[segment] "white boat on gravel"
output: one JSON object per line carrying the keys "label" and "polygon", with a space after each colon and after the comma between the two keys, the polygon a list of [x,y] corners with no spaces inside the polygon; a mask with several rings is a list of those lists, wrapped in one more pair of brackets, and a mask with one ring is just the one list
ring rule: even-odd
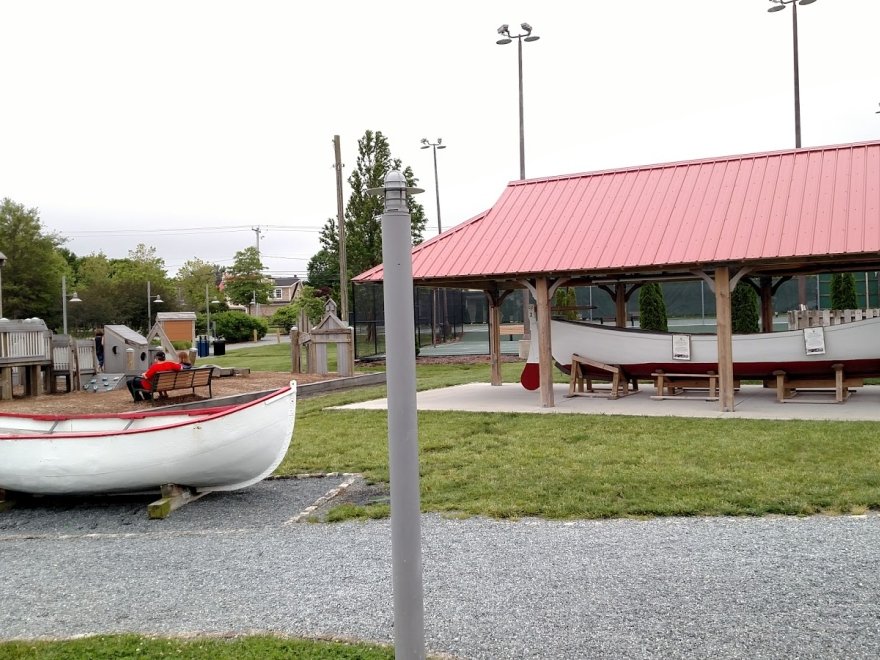
{"label": "white boat on gravel", "polygon": [[296,401],[296,384],[293,380],[290,385],[270,393],[262,393],[251,401],[216,405],[201,408],[137,411],[108,415],[38,415],[0,414],[0,490],[46,495],[133,492],[157,490],[167,484],[183,486],[201,493],[241,489],[259,482],[271,474],[285,457],[293,435]]}
{"label": "white boat on gravel", "polygon": [[[833,373],[833,365],[841,364],[847,377],[880,376],[880,317],[816,328],[767,333],[733,334],[732,341],[734,379],[774,379],[773,372],[779,370],[796,377],[827,377]],[[556,364],[566,372],[570,370],[572,355],[576,354],[596,362],[620,367],[630,378],[651,379],[651,374],[660,370],[669,373],[704,374],[718,371],[717,335],[713,334],[689,334],[665,333],[598,325],[594,323],[558,320],[551,321],[551,353]],[[539,388],[538,342],[533,338],[528,359],[520,379],[526,389],[534,390]],[[537,338],[537,326],[532,315],[532,337]],[[608,373],[596,368],[593,372],[596,376]],[[586,365],[587,374],[592,368]]]}

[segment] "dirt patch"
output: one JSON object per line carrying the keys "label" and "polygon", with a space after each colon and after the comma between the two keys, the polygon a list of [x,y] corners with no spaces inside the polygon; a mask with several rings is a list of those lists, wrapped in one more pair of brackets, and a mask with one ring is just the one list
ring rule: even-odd
{"label": "dirt patch", "polygon": [[[154,405],[148,402],[134,403],[128,391],[123,385],[122,389],[106,392],[91,392],[77,391],[69,393],[43,394],[37,397],[25,397],[19,394],[9,401],[0,401],[0,411],[15,413],[40,414],[82,413],[86,414],[101,413],[112,413],[152,409]],[[250,392],[276,389],[287,385],[292,379],[301,384],[338,379],[338,374],[321,375],[311,374],[292,374],[280,372],[251,372],[251,374],[216,378],[212,379],[212,393],[214,398]],[[182,398],[174,396],[168,403],[177,403],[197,400],[202,397],[190,395]],[[196,392],[200,394],[205,388],[197,388]]]}

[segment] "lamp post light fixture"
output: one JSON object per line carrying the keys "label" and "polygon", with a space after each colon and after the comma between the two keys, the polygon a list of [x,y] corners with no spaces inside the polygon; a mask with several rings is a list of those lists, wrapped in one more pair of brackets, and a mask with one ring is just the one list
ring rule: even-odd
{"label": "lamp post light fixture", "polygon": [[799,77],[798,27],[797,16],[797,5],[809,5],[817,0],[769,0],[773,5],[767,11],[773,13],[781,11],[785,9],[786,5],[792,4],[793,55],[794,91],[795,140],[795,145],[797,149],[801,149],[801,131],[800,108]]}
{"label": "lamp post light fixture", "polygon": [[[499,45],[506,45],[517,39],[518,69],[519,109],[519,134],[520,168],[520,180],[525,179],[524,123],[523,98],[522,41],[531,42],[538,40],[539,36],[532,34],[533,28],[529,23],[521,23],[522,34],[511,35],[508,24],[501,25],[496,32],[502,37],[495,42]],[[528,318],[528,308],[530,300],[528,289],[524,289],[522,294],[523,320],[524,329],[523,334],[523,340],[529,340],[531,336]]]}
{"label": "lamp post light fixture", "polygon": [[404,176],[397,170],[386,173],[383,188],[367,189],[368,193],[383,197],[384,211],[382,217],[382,262],[384,266],[384,295],[386,334],[387,407],[390,474],[392,565],[395,654],[398,658],[425,659],[424,626],[424,600],[421,547],[418,427],[416,400],[415,346],[412,259],[411,218],[407,205],[408,196],[424,190],[407,186]]}
{"label": "lamp post light fixture", "polygon": [[67,306],[68,302],[75,303],[82,302],[76,291],[74,291],[72,297],[68,299],[67,294],[67,290],[66,275],[62,275],[62,308],[63,334],[68,335],[68,325]]}
{"label": "lamp post light fixture", "polygon": [[165,302],[161,298],[160,294],[151,295],[151,283],[149,280],[147,283],[147,293],[148,315],[147,332],[149,333],[151,326],[152,322],[151,305],[154,301],[156,304]]}
{"label": "lamp post light fixture", "polygon": [[4,318],[3,314],[2,303],[2,269],[6,262],[6,257],[4,253],[0,252],[0,319]]}
{"label": "lamp post light fixture", "polygon": [[209,300],[209,284],[206,284],[205,290],[206,310],[206,335],[209,339],[212,335],[211,326],[211,319],[210,304],[219,304],[220,301],[216,299],[212,300]]}

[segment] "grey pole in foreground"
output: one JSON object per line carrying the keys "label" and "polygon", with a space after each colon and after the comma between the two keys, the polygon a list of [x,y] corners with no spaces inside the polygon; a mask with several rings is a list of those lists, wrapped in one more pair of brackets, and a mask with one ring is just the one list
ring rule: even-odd
{"label": "grey pole in foreground", "polygon": [[420,500],[416,392],[411,220],[407,205],[407,195],[424,191],[417,188],[408,188],[404,177],[398,170],[386,173],[383,188],[367,190],[373,194],[384,195],[384,212],[382,216],[382,250],[384,274],[384,300],[386,343],[386,364],[391,501],[392,566],[394,618],[395,658],[408,660],[425,658],[424,619],[420,519]]}
{"label": "grey pole in foreground", "polygon": [[63,332],[64,336],[68,334],[67,300],[66,275],[62,275],[62,300]]}

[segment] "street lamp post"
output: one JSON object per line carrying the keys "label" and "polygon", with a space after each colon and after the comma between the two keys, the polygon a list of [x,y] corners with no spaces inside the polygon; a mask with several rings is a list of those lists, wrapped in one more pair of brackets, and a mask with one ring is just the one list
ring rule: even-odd
{"label": "street lamp post", "polygon": [[[786,5],[792,4],[793,63],[794,97],[795,149],[801,149],[801,127],[799,81],[799,62],[797,8],[798,4],[803,5],[811,4],[817,0],[768,0],[773,4],[767,11],[773,13],[784,10]],[[798,299],[800,304],[806,305],[806,276],[797,276]]]}
{"label": "street lamp post", "polygon": [[0,252],[0,319],[4,318],[3,314],[2,303],[2,269],[6,262],[6,257],[4,253]]}
{"label": "street lamp post", "polygon": [[68,335],[68,325],[67,306],[68,302],[76,303],[82,301],[78,296],[76,291],[74,291],[72,297],[68,300],[67,296],[66,275],[62,275],[62,308],[63,334]]}
{"label": "street lamp post", "polygon": [[220,302],[220,301],[216,299],[212,300],[209,299],[209,284],[206,284],[206,292],[205,296],[206,302],[206,335],[209,339],[212,335],[211,326],[211,319],[210,304],[216,304]]}
{"label": "street lamp post", "polygon": [[768,9],[768,12],[773,13],[784,10],[786,5],[792,4],[793,55],[794,93],[795,142],[796,149],[801,149],[801,130],[800,107],[799,80],[798,24],[797,19],[797,5],[809,5],[817,0],[768,0],[774,5]]}
{"label": "street lamp post", "polygon": [[149,280],[147,283],[147,293],[148,315],[147,332],[149,333],[151,327],[152,321],[151,306],[152,302],[158,303],[162,303],[164,302],[161,298],[160,294],[151,295],[151,283]]}
{"label": "street lamp post", "polygon": [[[438,234],[442,233],[441,210],[439,192],[439,186],[437,162],[437,150],[447,148],[442,143],[442,138],[437,138],[436,142],[431,142],[426,138],[421,138],[422,145],[421,149],[431,148],[433,152],[433,161],[435,180],[435,191]],[[443,294],[443,303],[439,321],[442,335],[445,341],[446,335],[446,290],[444,287]],[[433,299],[435,325],[437,322],[437,291],[435,287]],[[435,333],[435,344],[436,342],[436,331]]]}
{"label": "street lamp post", "polygon": [[[525,179],[524,119],[523,98],[522,41],[531,42],[538,40],[539,36],[532,34],[532,26],[527,23],[521,23],[522,34],[511,35],[508,24],[501,25],[496,32],[502,37],[495,42],[499,45],[505,45],[511,43],[513,39],[517,39],[518,69],[519,109],[519,132],[520,180]],[[530,329],[528,321],[529,290],[524,288],[522,299],[524,328],[523,337],[524,341],[530,339]]]}

